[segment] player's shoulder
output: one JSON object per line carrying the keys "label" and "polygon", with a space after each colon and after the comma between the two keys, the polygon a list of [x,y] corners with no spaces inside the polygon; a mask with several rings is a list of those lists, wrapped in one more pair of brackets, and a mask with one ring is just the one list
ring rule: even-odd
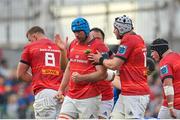
{"label": "player's shoulder", "polygon": [[41,41],[42,46],[43,45],[45,45],[46,47],[46,45],[57,46],[55,42],[54,42],[50,39],[44,39],[43,42],[43,44],[42,43]]}
{"label": "player's shoulder", "polygon": [[175,57],[179,57],[180,59],[180,54],[176,52],[171,52],[166,56],[174,58]]}
{"label": "player's shoulder", "polygon": [[180,58],[180,54],[176,52],[172,52],[163,57],[161,61],[170,61],[168,62],[172,61],[173,63],[173,60],[179,60]]}
{"label": "player's shoulder", "polygon": [[140,35],[129,35],[131,36],[127,36],[127,37],[124,41],[125,43],[131,46],[138,47],[138,49],[141,45],[141,47],[145,47],[145,43],[143,39]]}
{"label": "player's shoulder", "polygon": [[44,45],[48,43],[49,44],[56,44],[54,43],[49,39],[43,39],[41,40],[40,40],[26,44],[24,47],[24,49],[29,48],[40,46]]}
{"label": "player's shoulder", "polygon": [[129,41],[130,40],[137,41],[144,41],[142,37],[139,35],[135,33],[130,34],[130,32],[128,35],[128,33],[124,35],[123,40],[127,41],[125,40]]}
{"label": "player's shoulder", "polygon": [[39,47],[47,47],[45,46],[56,48],[57,47],[56,43],[51,40],[51,39],[46,38],[41,40],[40,40],[35,43],[34,46]]}
{"label": "player's shoulder", "polygon": [[36,44],[38,45],[39,44],[45,45],[46,44],[50,44],[55,45],[55,41],[54,43],[51,39],[46,38],[38,41],[37,42]]}
{"label": "player's shoulder", "polygon": [[171,63],[171,62],[173,58],[173,56],[171,55],[167,55],[161,59],[159,64],[160,64],[161,67],[162,65]]}
{"label": "player's shoulder", "polygon": [[24,48],[25,49],[31,48],[34,44],[35,43],[29,43],[25,45]]}
{"label": "player's shoulder", "polygon": [[71,47],[78,44],[79,43],[77,39],[74,39],[70,44],[69,46]]}

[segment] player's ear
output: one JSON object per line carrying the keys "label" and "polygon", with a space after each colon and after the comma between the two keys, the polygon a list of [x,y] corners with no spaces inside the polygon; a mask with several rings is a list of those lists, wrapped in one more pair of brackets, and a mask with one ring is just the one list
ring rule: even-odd
{"label": "player's ear", "polygon": [[37,34],[33,34],[33,38],[37,41]]}

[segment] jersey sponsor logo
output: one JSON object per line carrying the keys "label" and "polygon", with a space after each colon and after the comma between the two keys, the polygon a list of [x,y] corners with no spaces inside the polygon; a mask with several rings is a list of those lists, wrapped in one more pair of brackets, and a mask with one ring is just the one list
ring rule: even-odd
{"label": "jersey sponsor logo", "polygon": [[44,52],[56,52],[60,53],[60,50],[56,49],[47,48],[49,49],[44,48],[40,48],[39,51]]}
{"label": "jersey sponsor logo", "polygon": [[70,59],[70,62],[74,62],[87,64],[88,62],[88,60],[76,59]]}
{"label": "jersey sponsor logo", "polygon": [[58,70],[46,69],[42,69],[42,74],[55,75],[59,75],[59,71]]}
{"label": "jersey sponsor logo", "polygon": [[118,53],[124,55],[126,53],[127,47],[128,46],[120,45],[118,49]]}
{"label": "jersey sponsor logo", "polygon": [[165,65],[161,67],[160,70],[162,75],[163,75],[168,73],[168,69],[167,65]]}

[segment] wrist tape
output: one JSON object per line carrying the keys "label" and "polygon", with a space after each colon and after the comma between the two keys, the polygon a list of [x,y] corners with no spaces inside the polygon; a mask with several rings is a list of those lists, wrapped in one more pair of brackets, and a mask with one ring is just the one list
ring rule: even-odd
{"label": "wrist tape", "polygon": [[107,75],[108,75],[106,79],[108,81],[113,81],[115,76],[115,72],[112,70],[107,70]]}
{"label": "wrist tape", "polygon": [[166,96],[170,95],[174,95],[174,90],[173,86],[164,86],[163,89],[164,87],[164,92]]}

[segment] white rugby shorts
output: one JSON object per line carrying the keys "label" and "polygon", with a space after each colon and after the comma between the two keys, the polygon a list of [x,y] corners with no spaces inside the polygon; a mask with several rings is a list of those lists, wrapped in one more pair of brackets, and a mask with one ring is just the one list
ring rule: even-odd
{"label": "white rugby shorts", "polygon": [[56,119],[58,116],[60,112],[61,106],[54,97],[56,95],[57,95],[58,92],[52,89],[45,89],[39,92],[39,93],[35,95],[35,101],[33,105],[35,114],[35,118],[38,119]]}

